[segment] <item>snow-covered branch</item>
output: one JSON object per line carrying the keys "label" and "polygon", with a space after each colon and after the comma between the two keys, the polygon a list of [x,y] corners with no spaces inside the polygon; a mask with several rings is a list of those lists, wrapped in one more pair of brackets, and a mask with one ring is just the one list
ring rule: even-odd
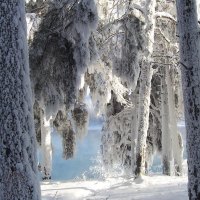
{"label": "snow-covered branch", "polygon": [[144,9],[139,5],[135,3],[131,3],[130,10],[135,10],[135,9],[139,11],[143,14],[144,14]]}
{"label": "snow-covered branch", "polygon": [[176,23],[176,19],[170,14],[165,12],[156,12],[154,16],[156,18],[165,18],[171,20]]}

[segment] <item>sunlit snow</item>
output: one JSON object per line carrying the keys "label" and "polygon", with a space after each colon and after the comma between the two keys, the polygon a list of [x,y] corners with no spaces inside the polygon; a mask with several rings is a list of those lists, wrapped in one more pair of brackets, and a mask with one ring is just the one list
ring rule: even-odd
{"label": "sunlit snow", "polygon": [[55,199],[60,200],[187,200],[187,177],[180,177],[158,176],[152,176],[150,177],[144,177],[139,181],[134,182],[132,179],[115,178],[111,178],[105,181],[93,181],[71,182],[46,182],[41,184],[42,192],[42,199],[45,200]]}
{"label": "sunlit snow", "polygon": [[[65,164],[66,161],[59,159],[60,155],[59,154],[59,139],[55,140],[54,157],[55,161],[53,165],[55,169],[53,172],[53,180],[49,182],[41,182],[42,198],[44,200],[49,200],[53,199],[62,200],[131,200],[188,200],[187,191],[187,161],[184,159],[183,167],[184,175],[181,177],[158,175],[159,170],[161,173],[162,166],[159,167],[159,156],[155,157],[153,166],[150,176],[145,176],[136,180],[132,178],[120,177],[110,177],[105,179],[105,180],[90,176],[89,171],[83,173],[85,169],[89,169],[91,163],[87,163],[90,158],[96,156],[93,154],[98,152],[99,138],[99,131],[96,124],[93,122],[93,126],[90,126],[88,136],[80,143],[74,160],[67,160],[68,164]],[[183,137],[185,140],[184,123],[179,121],[178,125],[179,129],[182,133]],[[79,177],[75,178],[75,172],[79,173]],[[86,176],[84,181],[84,173]],[[85,159],[81,161],[80,158]],[[83,176],[80,176],[81,172]],[[89,181],[90,178],[94,178]]]}

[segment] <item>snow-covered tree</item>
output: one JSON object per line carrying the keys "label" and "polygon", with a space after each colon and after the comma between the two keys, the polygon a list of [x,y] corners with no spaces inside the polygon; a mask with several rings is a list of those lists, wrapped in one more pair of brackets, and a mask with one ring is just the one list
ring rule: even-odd
{"label": "snow-covered tree", "polygon": [[[54,121],[58,124],[58,120],[63,118],[57,117],[58,112],[63,113],[66,119],[71,121],[72,126],[61,126],[65,128],[62,132],[64,143],[68,140],[69,143],[74,141],[74,130],[77,139],[79,134],[84,134],[87,126],[87,118],[88,114],[85,106],[82,102],[78,102],[82,73],[84,74],[90,62],[92,55],[89,47],[93,45],[92,38],[92,30],[96,29],[97,19],[97,15],[95,3],[94,1],[85,0],[75,1],[58,0],[50,1],[42,1],[29,1],[27,5],[29,10],[33,9],[37,14],[28,14],[27,17],[30,25],[33,25],[29,29],[30,56],[31,77],[32,87],[34,95],[34,102],[39,108],[35,112],[40,111],[40,126],[37,132],[41,134],[41,143],[44,156],[42,167],[44,171],[48,171],[48,177],[44,173],[44,179],[50,177],[51,165],[51,132]],[[74,144],[71,144],[71,153],[74,149]],[[39,114],[35,114],[38,118]]]}
{"label": "snow-covered tree", "polygon": [[0,143],[0,199],[25,199],[40,200],[40,191],[38,177],[37,178],[36,140],[34,128],[32,102],[32,95],[30,83],[28,58],[27,35],[25,16],[25,6],[23,0],[11,0],[13,1],[2,0],[0,7],[0,24],[1,28],[0,33],[0,47],[1,51],[0,60],[0,121],[0,132],[1,136]]}
{"label": "snow-covered tree", "polygon": [[[99,19],[98,27],[96,31],[97,14],[94,2],[88,0],[70,1],[60,0],[48,1],[40,0],[27,0],[27,10],[36,12],[36,14],[27,14],[28,21],[32,26],[28,28],[29,32],[30,54],[32,87],[34,92],[35,110],[35,122],[38,141],[43,145],[43,149],[49,159],[51,152],[50,131],[53,124],[63,137],[63,154],[65,158],[71,157],[74,152],[76,138],[81,138],[86,132],[88,113],[83,100],[87,86],[89,86],[91,98],[97,113],[105,116],[102,141],[102,150],[104,163],[109,167],[118,163],[124,171],[133,173],[137,176],[148,172],[154,153],[159,152],[163,157],[163,172],[169,175],[175,173],[180,176],[182,169],[182,140],[177,130],[177,114],[180,91],[179,86],[179,69],[176,64],[178,51],[176,33],[175,6],[174,1],[138,0],[131,0],[127,1],[121,0],[113,1],[97,0]],[[47,160],[45,169],[50,168],[51,159]],[[44,150],[48,147],[49,151]]]}
{"label": "snow-covered tree", "polygon": [[124,108],[125,104],[124,105],[117,101],[116,94],[112,91],[111,95],[111,99],[109,103],[107,105],[107,118],[102,130],[102,151],[103,161],[105,165],[106,170],[111,173],[112,172],[114,172],[114,169],[117,170],[121,169],[121,173],[126,174],[130,174],[131,172],[131,140],[132,126],[134,111],[133,107]]}
{"label": "snow-covered tree", "polygon": [[199,67],[200,59],[200,50],[199,52],[200,40],[199,29],[197,13],[197,5],[195,0],[177,0],[177,7],[178,29],[178,33],[180,49],[180,62],[182,73],[183,92],[185,113],[185,117],[187,137],[186,143],[187,147],[188,171],[188,192],[190,200],[195,200],[200,199],[200,141],[200,113],[200,77],[199,79],[200,71]]}
{"label": "snow-covered tree", "polygon": [[[119,133],[120,137],[127,134],[131,136],[131,164],[133,173],[139,174],[147,172],[151,164],[152,157],[156,151],[160,153],[164,156],[166,151],[171,151],[171,172],[181,175],[182,163],[182,140],[177,130],[177,116],[178,104],[180,101],[180,92],[179,85],[180,79],[179,74],[179,69],[176,63],[178,50],[176,36],[175,5],[173,1],[132,1],[126,2],[118,1],[114,4],[103,1],[99,1],[100,7],[102,11],[101,19],[99,24],[97,37],[97,48],[99,48],[101,62],[105,63],[104,68],[108,67],[112,73],[117,75],[122,84],[130,94],[125,93],[121,96],[129,96],[129,101],[123,103],[130,109],[134,110],[134,115],[126,116],[131,124],[131,134],[127,132],[125,128]],[[102,147],[106,152],[109,145],[109,138],[115,138],[115,134],[110,128],[117,129],[112,125],[119,123],[113,123],[113,119],[117,118],[123,121],[124,112],[123,108],[119,114],[113,113],[113,107],[110,101],[107,105],[107,119],[103,129],[104,138]],[[115,163],[114,159],[123,166],[123,156],[108,156],[103,151],[103,158],[108,163]],[[118,153],[116,144],[109,151],[109,155]],[[163,70],[168,72],[168,76],[161,78]],[[161,106],[164,102],[164,98],[166,102],[165,108],[167,112],[166,114]],[[166,138],[173,141],[170,150]],[[162,82],[165,93],[164,97],[161,90]],[[136,152],[142,154],[136,160]],[[129,129],[130,124],[126,123],[127,129]],[[141,70],[140,77],[136,74]],[[134,55],[129,59],[129,53]],[[98,80],[94,76],[91,80]],[[168,122],[164,119],[166,116],[169,120]],[[106,94],[107,90],[100,94]],[[148,32],[145,38],[145,31]],[[98,84],[95,85],[98,91]],[[117,97],[119,93],[115,93]],[[165,131],[165,127],[169,127]]]}
{"label": "snow-covered tree", "polygon": [[173,174],[180,175],[182,172],[182,138],[178,132],[177,125],[177,121],[179,108],[180,96],[179,88],[180,84],[180,70],[177,64],[178,60],[178,49],[176,33],[176,22],[174,16],[176,15],[173,2],[167,2],[165,3],[161,2],[156,4],[158,5],[156,13],[157,18],[155,34],[155,39],[153,59],[154,59],[154,65],[157,70],[158,78],[160,77],[161,81],[161,89],[160,93],[161,99],[160,98],[161,103],[160,116],[162,123],[162,148],[163,172],[165,174],[171,175]]}

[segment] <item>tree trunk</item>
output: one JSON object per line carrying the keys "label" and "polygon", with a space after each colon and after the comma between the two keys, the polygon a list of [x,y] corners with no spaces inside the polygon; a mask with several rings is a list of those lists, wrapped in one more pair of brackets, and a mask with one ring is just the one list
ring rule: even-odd
{"label": "tree trunk", "polygon": [[136,162],[136,158],[137,142],[137,136],[138,138],[137,131],[137,124],[138,120],[137,122],[138,106],[138,100],[139,102],[137,91],[134,95],[133,99],[134,105],[134,107],[133,112],[134,112],[132,121],[131,126],[131,166],[132,174],[136,173],[135,172]]}
{"label": "tree trunk", "polygon": [[200,70],[199,66],[200,62],[200,53],[199,49],[200,45],[200,39],[198,22],[197,17],[196,4],[196,0],[177,0],[177,7],[178,29],[180,52],[180,61],[182,73],[183,94],[184,98],[185,114],[186,129],[187,135],[186,139],[188,162],[188,180],[189,178],[188,187],[189,200],[200,200]]}
{"label": "tree trunk", "polygon": [[139,110],[138,108],[139,113],[138,118],[138,137],[137,142],[136,161],[136,168],[135,175],[138,176],[142,173],[143,174],[145,174],[145,162],[146,148],[146,144],[147,134],[149,123],[149,109],[150,103],[151,85],[151,81],[153,73],[153,70],[151,64],[147,63],[148,64],[142,66],[141,73],[140,91],[139,106]]}
{"label": "tree trunk", "polygon": [[146,53],[146,57],[143,63],[142,62],[141,74],[140,81],[141,79],[140,86],[139,98],[138,129],[137,151],[136,156],[136,168],[135,173],[136,177],[140,175],[141,173],[145,174],[145,164],[146,144],[147,134],[149,122],[149,111],[150,101],[151,87],[151,83],[153,72],[153,71],[151,63],[151,56],[153,52],[154,36],[155,23],[155,19],[154,15],[155,13],[156,1],[154,0],[146,0],[145,11],[146,19],[147,45],[145,53]]}
{"label": "tree trunk", "polygon": [[163,75],[161,83],[161,98],[162,104],[161,102],[162,107],[162,111],[161,109],[162,115],[162,156],[163,170],[163,174],[168,175],[172,175],[173,173],[173,166],[174,164],[173,159],[172,140],[171,132],[170,127],[170,122],[168,97],[168,93],[166,79],[166,68],[161,70],[163,71]]}
{"label": "tree trunk", "polygon": [[175,105],[175,100],[173,86],[173,79],[170,75],[170,70],[169,66],[167,66],[165,67],[166,75],[166,79],[167,87],[166,87],[168,95],[169,114],[169,129],[171,137],[172,143],[172,147],[174,162],[174,167],[173,165],[174,171],[173,169],[175,175],[182,175],[182,163],[183,153],[182,138],[178,131],[177,124],[177,119]]}
{"label": "tree trunk", "polygon": [[41,139],[42,157],[42,164],[43,180],[51,179],[52,163],[52,151],[51,134],[51,129],[53,125],[51,123],[52,119],[51,118],[47,119],[45,114],[44,113],[42,109],[40,109],[41,128]]}
{"label": "tree trunk", "polygon": [[5,200],[23,199],[38,200],[40,199],[40,185],[37,177],[36,140],[34,129],[32,103],[32,98],[29,75],[28,55],[26,33],[25,8],[23,0],[2,0],[0,7],[0,57],[0,136],[0,199]]}

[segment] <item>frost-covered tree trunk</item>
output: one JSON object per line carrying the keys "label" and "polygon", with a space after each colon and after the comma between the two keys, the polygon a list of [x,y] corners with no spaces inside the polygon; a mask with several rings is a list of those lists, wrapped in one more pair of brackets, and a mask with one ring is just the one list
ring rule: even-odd
{"label": "frost-covered tree trunk", "polygon": [[138,117],[137,119],[138,109],[138,95],[136,92],[133,96],[133,100],[134,106],[133,113],[134,113],[131,126],[131,167],[133,175],[135,172],[135,164],[136,158],[137,142],[137,124],[138,120],[137,122]]}
{"label": "frost-covered tree trunk", "polygon": [[161,108],[162,116],[162,154],[163,170],[163,174],[168,175],[172,175],[173,163],[173,157],[172,144],[171,133],[169,125],[170,121],[169,117],[169,110],[168,97],[168,93],[166,79],[166,69],[163,69],[163,75],[161,83],[161,98],[162,104]]}
{"label": "frost-covered tree trunk", "polygon": [[[183,155],[182,138],[179,132],[178,131],[177,125],[177,121],[175,105],[175,100],[173,86],[173,81],[171,77],[170,76],[170,67],[168,66],[165,67],[166,75],[166,87],[168,95],[169,115],[169,129],[171,137],[172,143],[172,147],[174,162],[173,172],[171,172],[176,174],[174,175],[181,175],[182,173],[182,161]],[[168,148],[170,148],[169,146]]]}
{"label": "frost-covered tree trunk", "polygon": [[36,141],[34,129],[32,103],[32,98],[29,75],[28,55],[26,33],[25,8],[23,0],[1,0],[0,11],[0,61],[0,136],[0,199],[4,200],[25,199],[36,200],[40,199],[40,193],[39,182],[37,176]]}
{"label": "frost-covered tree trunk", "polygon": [[52,163],[52,151],[51,134],[51,130],[53,126],[52,123],[52,118],[47,118],[42,109],[40,109],[41,128],[41,139],[42,157],[42,167],[43,177],[41,177],[45,180],[47,179],[51,179]]}
{"label": "frost-covered tree trunk", "polygon": [[140,175],[141,173],[145,174],[145,159],[147,131],[148,131],[149,117],[150,96],[151,92],[151,83],[153,72],[151,61],[151,56],[153,52],[154,34],[155,24],[155,20],[154,16],[155,12],[156,2],[155,0],[147,0],[146,3],[145,11],[147,27],[146,26],[147,40],[147,49],[146,53],[147,53],[146,57],[142,64],[141,71],[140,85],[139,100],[139,104],[138,125],[138,134],[137,147],[136,164],[136,168],[135,172],[136,176]]}
{"label": "frost-covered tree trunk", "polygon": [[151,64],[145,62],[145,63],[142,67],[141,71],[140,94],[139,103],[139,107],[138,112],[139,110],[138,121],[138,138],[137,142],[136,161],[136,172],[135,170],[136,176],[137,176],[142,173],[143,175],[145,172],[145,163],[146,145],[146,141],[148,128],[149,122],[149,111],[150,101],[151,85],[151,81],[153,73],[153,68],[152,70]]}
{"label": "frost-covered tree trunk", "polygon": [[184,98],[185,116],[187,138],[186,142],[187,146],[188,172],[188,180],[189,178],[188,187],[189,200],[195,200],[200,199],[200,135],[200,70],[199,66],[200,60],[200,53],[199,49],[200,43],[199,27],[198,24],[197,15],[196,0],[177,0],[177,10],[178,26],[178,30],[180,50],[180,61],[182,73],[183,93]]}

